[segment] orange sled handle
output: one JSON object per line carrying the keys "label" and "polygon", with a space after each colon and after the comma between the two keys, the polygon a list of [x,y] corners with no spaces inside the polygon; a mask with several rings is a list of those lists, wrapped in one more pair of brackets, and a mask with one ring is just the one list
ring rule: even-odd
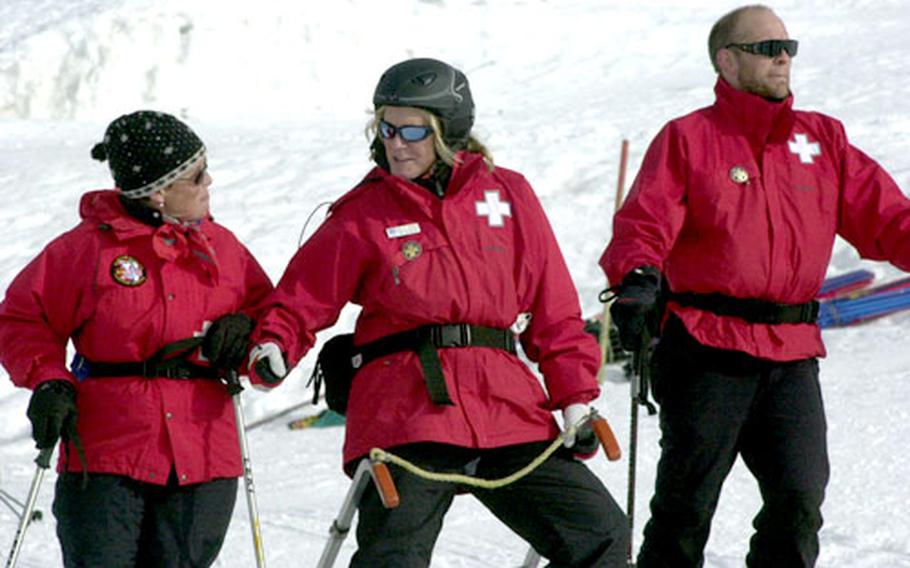
{"label": "orange sled handle", "polygon": [[388,509],[394,508],[398,506],[400,502],[400,498],[389,470],[385,463],[374,461],[372,464],[372,475],[383,506]]}
{"label": "orange sled handle", "polygon": [[610,426],[606,419],[599,416],[592,421],[591,425],[593,430],[600,442],[609,461],[616,461],[620,459],[622,454],[620,447]]}

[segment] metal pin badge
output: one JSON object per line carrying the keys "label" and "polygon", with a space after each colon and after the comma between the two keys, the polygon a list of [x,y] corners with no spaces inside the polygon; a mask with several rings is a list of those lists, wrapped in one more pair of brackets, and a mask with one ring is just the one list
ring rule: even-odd
{"label": "metal pin badge", "polygon": [[413,260],[419,257],[422,253],[422,247],[419,242],[415,241],[407,241],[401,246],[401,251],[405,259],[409,261]]}
{"label": "metal pin badge", "polygon": [[745,168],[739,166],[735,166],[729,172],[730,178],[734,183],[741,184],[746,184],[749,180],[749,175]]}

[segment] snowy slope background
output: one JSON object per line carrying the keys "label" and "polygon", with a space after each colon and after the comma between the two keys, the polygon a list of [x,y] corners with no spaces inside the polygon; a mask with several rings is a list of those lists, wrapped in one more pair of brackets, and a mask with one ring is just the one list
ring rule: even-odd
{"label": "snowy slope background", "polygon": [[[143,107],[181,114],[209,145],[213,214],[247,244],[276,282],[296,247],[306,218],[318,204],[335,199],[361,178],[369,167],[363,130],[374,84],[385,67],[410,56],[433,56],[466,70],[478,105],[475,132],[488,144],[499,164],[522,171],[540,194],[575,279],[586,316],[600,311],[596,297],[604,282],[596,261],[609,236],[621,139],[630,139],[630,180],[650,139],[666,120],[712,102],[714,77],[706,53],[706,36],[715,19],[739,3],[725,0],[652,0],[646,3],[581,0],[390,0],[211,2],[200,0],[2,0],[0,16],[0,290],[53,237],[77,223],[77,202],[83,191],[110,186],[106,166],[88,158],[111,118]],[[832,476],[825,505],[819,567],[910,567],[910,469],[903,454],[910,437],[908,315],[896,315],[859,327],[824,332],[830,355],[822,363],[823,392],[827,405]],[[783,0],[773,5],[801,44],[792,75],[797,107],[825,112],[844,121],[851,140],[881,162],[910,193],[910,37],[910,0]],[[265,545],[271,567],[314,566],[349,483],[340,470],[341,428],[290,432],[283,419],[249,432]],[[437,545],[434,567],[518,566],[528,547],[468,496],[456,500]],[[725,487],[706,552],[709,568],[741,567],[760,496],[747,470],[738,462]],[[24,500],[34,471],[34,451],[25,414],[29,392],[13,387],[0,370],[0,488]],[[56,474],[49,473],[37,502],[45,517],[29,529],[19,566],[44,567],[61,565],[50,507]],[[256,420],[310,397],[304,385],[315,358],[312,352],[277,391],[244,393],[248,421]],[[639,545],[658,452],[657,418],[641,415],[635,541]],[[628,448],[628,385],[612,365],[598,407],[611,422],[624,448]],[[217,567],[255,566],[242,494]],[[882,281],[900,275],[892,266],[860,260],[850,246],[838,241],[829,275],[861,267],[873,269]],[[600,455],[589,464],[624,505],[627,462],[609,463]],[[11,511],[0,506],[0,556],[5,557],[18,521]],[[355,547],[353,535],[345,542],[337,566],[345,565]],[[335,330],[350,330],[356,310],[345,310]],[[288,419],[315,412],[304,408]]]}

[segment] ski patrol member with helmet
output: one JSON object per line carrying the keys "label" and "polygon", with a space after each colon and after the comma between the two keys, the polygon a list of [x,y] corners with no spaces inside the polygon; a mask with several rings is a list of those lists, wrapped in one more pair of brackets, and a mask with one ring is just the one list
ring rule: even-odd
{"label": "ski patrol member with helmet", "polygon": [[[252,325],[250,308],[272,290],[271,282],[254,258],[230,231],[214,222],[209,213],[209,185],[205,145],[190,128],[170,114],[140,111],[118,117],[108,126],[103,141],[93,148],[92,157],[107,161],[117,189],[84,193],[80,206],[81,223],[54,240],[14,278],[0,307],[0,360],[15,384],[34,390],[27,411],[38,448],[51,448],[63,436],[53,510],[66,567],[210,566],[218,554],[230,521],[242,467],[231,397],[218,380],[220,370],[239,366],[244,358]],[[65,361],[68,339],[78,352],[71,371]]]}
{"label": "ski patrol member with helmet", "polygon": [[819,552],[820,509],[829,475],[825,420],[816,359],[824,355],[814,299],[823,281],[837,234],[853,244],[864,258],[886,260],[905,270],[910,269],[910,203],[889,175],[874,161],[849,143],[841,122],[819,113],[795,111],[789,84],[790,67],[798,48],[778,16],[766,6],[752,5],[734,10],[716,21],[708,40],[711,62],[718,74],[715,104],[669,122],[651,143],[628,198],[613,220],[613,237],[600,262],[611,282],[622,282],[612,311],[625,350],[648,349],[641,340],[657,331],[659,295],[669,300],[661,334],[653,356],[653,394],[660,404],[661,450],[651,508],[637,567],[699,567],[724,479],[739,455],[756,479],[764,502],[755,519],[746,564],[751,567],[813,567]]}
{"label": "ski patrol member with helmet", "polygon": [[[356,187],[333,204],[329,217],[291,260],[255,331],[250,379],[274,384],[313,347],[315,333],[332,325],[347,301],[363,306],[355,330],[355,344],[375,356],[363,361],[353,380],[348,406],[343,458],[348,472],[374,447],[383,448],[433,471],[469,473],[488,480],[513,473],[536,458],[561,432],[551,412],[559,409],[570,424],[585,415],[599,390],[595,377],[600,360],[595,340],[583,330],[577,293],[541,205],[522,175],[493,165],[489,151],[471,135],[475,105],[464,73],[434,59],[409,59],[387,69],[375,90],[371,153],[376,165]],[[565,447],[522,480],[494,491],[464,488],[556,566],[625,566],[627,519],[600,480]],[[402,502],[396,509],[385,510],[372,484],[359,505],[358,548],[351,566],[425,567],[458,486],[430,481],[391,467]],[[529,358],[538,363],[547,390],[515,353],[516,334]]]}

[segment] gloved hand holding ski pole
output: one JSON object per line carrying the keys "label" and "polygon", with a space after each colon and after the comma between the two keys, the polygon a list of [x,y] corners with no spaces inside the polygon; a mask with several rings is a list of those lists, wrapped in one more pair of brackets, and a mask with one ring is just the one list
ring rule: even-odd
{"label": "gloved hand holding ski pole", "polygon": [[77,409],[75,401],[76,394],[74,388],[70,382],[64,379],[52,379],[39,384],[35,389],[31,397],[27,411],[27,416],[32,424],[32,436],[36,443],[36,447],[40,449],[53,448],[62,435],[67,438],[76,431]]}
{"label": "gloved hand holding ski pole", "polygon": [[211,324],[206,331],[201,347],[202,353],[209,361],[213,367],[221,369],[236,369],[242,364],[246,355],[249,337],[254,327],[254,322],[248,315],[239,312],[226,314],[220,317]]}
{"label": "gloved hand holding ski pole", "polygon": [[618,329],[623,350],[634,352],[639,351],[646,346],[645,340],[654,336],[660,322],[659,298],[661,285],[661,275],[658,269],[652,266],[643,266],[630,271],[624,278],[610,309],[611,315]]}

